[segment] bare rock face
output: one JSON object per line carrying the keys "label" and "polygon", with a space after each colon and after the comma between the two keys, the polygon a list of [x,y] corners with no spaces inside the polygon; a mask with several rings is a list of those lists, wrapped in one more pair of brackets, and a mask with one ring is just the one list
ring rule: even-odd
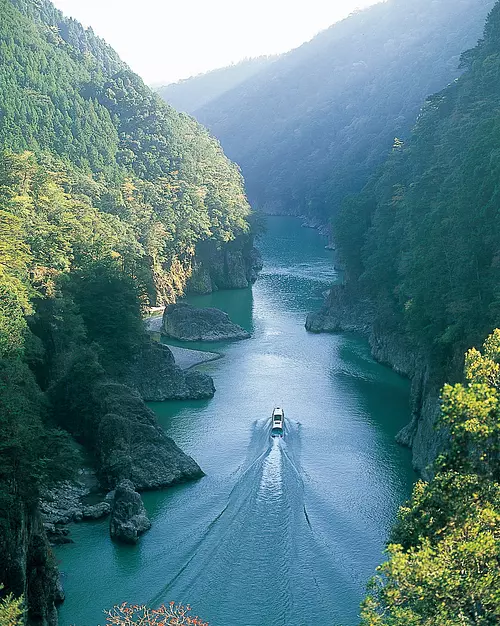
{"label": "bare rock face", "polygon": [[147,515],[140,495],[135,491],[133,483],[129,480],[122,480],[115,489],[113,505],[110,523],[110,534],[113,539],[126,543],[133,544],[137,543],[139,536],[151,527],[151,523]]}
{"label": "bare rock face", "polygon": [[216,245],[212,242],[201,242],[197,247],[196,259],[193,269],[193,273],[187,285],[187,291],[191,293],[206,294],[222,289],[240,289],[249,287],[256,279],[263,265],[260,253],[254,246],[252,236],[245,235],[238,237],[233,241],[222,245]]}
{"label": "bare rock face", "polygon": [[147,407],[138,391],[109,379],[99,366],[87,358],[75,362],[64,377],[59,380],[52,390],[56,417],[59,424],[68,430],[94,454],[101,486],[111,490],[123,479],[130,479],[138,490],[166,487],[179,482],[199,478],[205,474],[191,457],[183,452],[158,424],[155,414]]}
{"label": "bare rock face", "polygon": [[131,363],[124,381],[128,385],[136,389],[145,401],[162,401],[174,399],[204,399],[213,397],[215,390],[213,380],[209,375],[199,372],[186,372],[176,365],[173,355],[169,348],[165,345],[150,341],[145,344]]}
{"label": "bare rock face", "polygon": [[183,303],[176,303],[166,307],[163,318],[163,331],[165,335],[183,341],[220,341],[246,339],[250,338],[250,334],[240,326],[232,322],[227,313],[215,308],[199,308]]}
{"label": "bare rock face", "polygon": [[5,524],[2,528],[0,542],[0,579],[15,596],[23,595],[30,622],[45,626],[57,626],[58,621],[56,605],[64,599],[61,588],[58,572],[47,537],[42,517],[37,507],[28,506],[18,499],[12,506]]}
{"label": "bare rock face", "polygon": [[412,449],[414,467],[426,480],[432,476],[432,463],[447,444],[448,436],[444,430],[436,431],[435,425],[440,412],[440,388],[443,382],[432,368],[429,357],[417,346],[411,344],[408,337],[395,320],[388,315],[383,319],[378,319],[372,304],[363,298],[347,285],[333,285],[320,311],[308,314],[305,326],[308,331],[317,333],[326,332],[357,332],[362,334],[368,339],[372,355],[377,361],[389,365],[397,372],[411,379],[411,392],[410,396],[412,416],[411,422],[401,430],[396,439],[399,443]]}
{"label": "bare rock face", "polygon": [[107,502],[101,502],[96,504],[83,507],[82,513],[84,520],[97,520],[107,516],[111,511],[111,505]]}
{"label": "bare rock face", "polygon": [[104,382],[94,388],[94,399],[102,416],[98,424],[95,443],[100,463],[101,477],[104,484],[112,488],[123,479],[130,479],[139,490],[159,488],[203,476],[203,472],[192,458],[183,452],[158,424],[155,415],[144,403],[139,394],[126,386],[111,382]]}

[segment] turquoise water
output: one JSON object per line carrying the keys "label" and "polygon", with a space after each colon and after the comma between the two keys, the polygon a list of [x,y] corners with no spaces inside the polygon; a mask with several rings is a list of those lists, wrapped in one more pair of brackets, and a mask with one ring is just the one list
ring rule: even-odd
{"label": "turquoise water", "polygon": [[[159,604],[173,600],[189,603],[212,626],[312,626],[317,624],[355,626],[366,582],[382,559],[384,543],[400,502],[409,496],[414,477],[408,452],[394,444],[395,433],[409,420],[408,383],[391,370],[372,361],[365,341],[350,335],[311,335],[304,330],[305,314],[321,304],[322,293],[335,278],[332,256],[316,231],[304,229],[293,218],[269,218],[268,231],[260,244],[266,266],[254,288],[189,298],[193,304],[219,306],[253,334],[252,340],[195,347],[223,352],[223,358],[200,367],[214,377],[217,393],[210,401],[152,403],[161,423],[178,444],[195,458],[207,474],[202,480],[160,492],[145,493],[144,500],[154,526],[135,547],[119,546],[109,540],[107,521],[74,525],[72,531],[74,543],[56,549],[68,598],[60,610],[61,625],[89,626],[104,622],[102,609],[123,602]],[[284,405],[287,420],[284,439],[270,438],[270,415],[274,405]]]}

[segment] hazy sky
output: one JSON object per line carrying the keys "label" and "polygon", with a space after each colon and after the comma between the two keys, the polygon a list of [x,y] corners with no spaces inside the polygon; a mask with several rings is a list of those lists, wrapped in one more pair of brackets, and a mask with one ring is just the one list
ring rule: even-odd
{"label": "hazy sky", "polygon": [[246,57],[287,51],[310,39],[315,34],[359,8],[374,4],[376,0],[53,0],[58,8],[88,26],[92,26],[95,32],[113,46],[127,63],[149,83],[167,83],[235,62]]}

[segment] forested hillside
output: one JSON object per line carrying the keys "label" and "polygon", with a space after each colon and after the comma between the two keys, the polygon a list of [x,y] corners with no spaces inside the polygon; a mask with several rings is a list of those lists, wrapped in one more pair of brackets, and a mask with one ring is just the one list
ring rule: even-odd
{"label": "forested hillside", "polygon": [[461,355],[469,346],[481,344],[488,332],[500,323],[500,311],[498,298],[500,233],[498,225],[498,163],[496,157],[500,148],[500,138],[498,112],[500,63],[500,6],[496,5],[489,17],[483,41],[462,56],[462,65],[466,70],[460,79],[427,100],[411,136],[406,143],[396,143],[386,164],[359,195],[346,201],[334,224],[335,237],[346,266],[349,286],[374,303],[376,315],[404,333],[415,346],[432,358],[440,372],[453,377],[459,367]]}
{"label": "forested hillside", "polygon": [[[461,56],[464,74],[454,83],[428,99],[407,142],[395,141],[389,160],[359,194],[346,200],[334,222],[335,238],[346,268],[347,284],[333,290],[320,323],[332,324],[340,309],[369,327],[370,341],[375,354],[412,376],[413,419],[400,438],[412,446],[420,469],[441,452],[426,474],[430,481],[417,483],[411,501],[402,507],[388,547],[389,560],[378,569],[363,607],[363,623],[367,626],[405,626],[409,624],[492,625],[500,621],[500,536],[499,393],[500,330],[490,331],[500,325],[499,291],[500,276],[499,177],[497,156],[500,150],[499,108],[500,86],[500,2],[495,5],[488,18],[482,41]],[[453,383],[436,392],[445,380]],[[466,348],[465,369],[460,356]]]}
{"label": "forested hillside", "polygon": [[[71,475],[79,460],[68,430],[97,457],[104,441],[97,413],[88,410],[89,402],[112,402],[121,430],[109,438],[109,445],[128,446],[123,435],[137,417],[126,415],[132,405],[142,420],[134,434],[151,432],[152,419],[137,393],[115,382],[122,380],[131,362],[138,359],[146,343],[140,312],[146,306],[172,301],[185,290],[200,244],[218,254],[229,244],[240,248],[251,246],[248,205],[239,171],[224,155],[218,143],[189,116],[177,113],[144,85],[103,41],[65,17],[46,0],[0,0],[0,431],[0,582],[17,595],[24,593],[31,615],[48,625],[58,622],[53,603],[58,599],[57,573],[37,509],[40,488]],[[158,441],[178,455],[183,453],[160,435]],[[106,400],[106,388],[115,394]]]}
{"label": "forested hillside", "polygon": [[425,97],[445,86],[459,75],[459,57],[462,51],[476,44],[494,0],[415,0],[390,0],[357,13],[316,36],[312,41],[281,57],[269,67],[196,112],[196,117],[219,138],[227,154],[241,166],[251,202],[265,211],[319,215],[325,221],[336,211],[345,195],[360,190],[374,171],[385,159],[396,137],[406,139]]}
{"label": "forested hillside", "polygon": [[500,418],[498,393],[500,385],[500,332],[497,328],[485,341],[481,352],[473,348],[466,353],[464,372],[465,384],[445,385],[442,391],[442,406],[438,426],[451,434],[451,445],[434,465],[435,476],[429,483],[419,481],[415,486],[412,499],[400,509],[397,522],[391,534],[387,562],[380,566],[369,587],[369,593],[363,605],[362,622],[363,626],[494,626],[500,622],[500,476],[498,441]]}
{"label": "forested hillside", "polygon": [[262,56],[255,58],[245,59],[235,64],[222,68],[217,69],[161,87],[156,90],[163,99],[178,110],[191,114],[195,114],[196,110],[208,104],[270,65],[278,56]]}

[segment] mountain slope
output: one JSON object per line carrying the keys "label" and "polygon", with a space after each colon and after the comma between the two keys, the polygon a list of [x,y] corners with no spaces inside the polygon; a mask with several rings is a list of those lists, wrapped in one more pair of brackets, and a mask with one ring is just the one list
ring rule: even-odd
{"label": "mountain slope", "polygon": [[414,463],[422,472],[434,459],[445,440],[434,431],[434,422],[439,412],[439,390],[445,380],[452,382],[462,379],[461,356],[467,348],[480,345],[489,332],[500,325],[500,309],[498,296],[500,233],[498,218],[498,164],[496,156],[500,149],[499,112],[500,4],[489,15],[483,41],[461,57],[465,72],[458,80],[428,99],[409,140],[395,145],[387,162],[359,194],[346,200],[333,223],[335,240],[346,269],[347,284],[333,290],[323,312],[309,318],[308,325],[314,330],[356,326],[368,332],[374,353],[412,378],[413,420],[400,435],[401,441],[412,446]]}
{"label": "mountain slope", "polygon": [[196,116],[219,138],[227,154],[241,166],[251,202],[267,211],[314,214],[326,219],[337,209],[346,194],[360,190],[378,165],[383,162],[396,136],[403,138],[408,134],[424,99],[457,77],[460,53],[477,42],[492,0],[416,0],[390,0],[354,14],[315,37],[312,41],[285,55],[255,76],[196,112]]}
{"label": "mountain slope", "polygon": [[225,67],[216,69],[178,82],[155,89],[163,99],[177,109],[193,115],[196,110],[207,105],[211,102],[237,86],[270,65],[278,56],[262,56],[255,58],[245,59],[235,64]]}

